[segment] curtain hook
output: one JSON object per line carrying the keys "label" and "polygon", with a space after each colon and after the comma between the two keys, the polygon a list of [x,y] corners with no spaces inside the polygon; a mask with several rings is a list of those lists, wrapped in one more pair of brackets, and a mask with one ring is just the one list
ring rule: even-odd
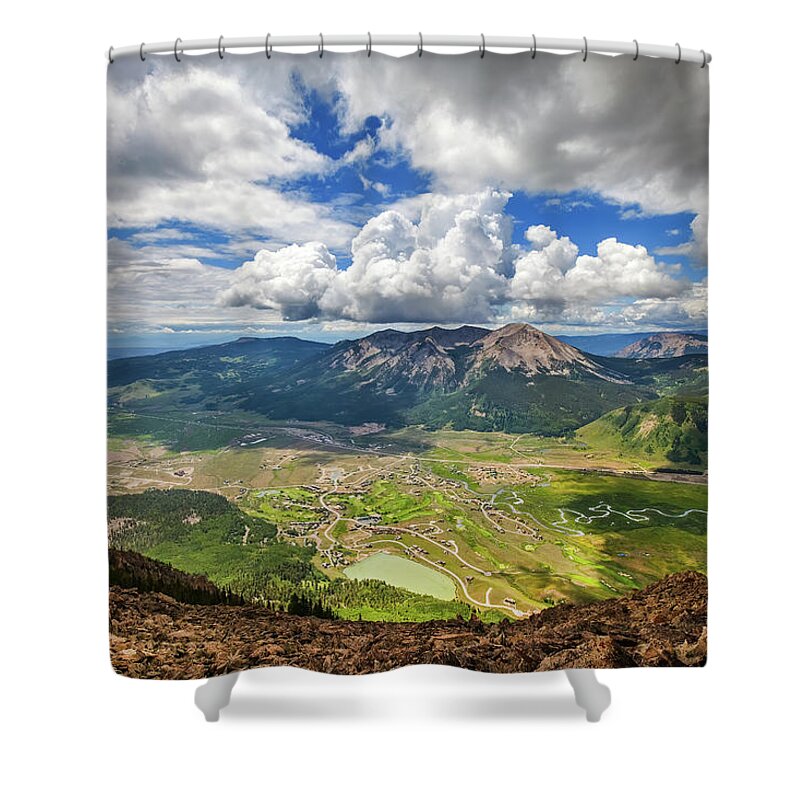
{"label": "curtain hook", "polygon": [[265,38],[265,55],[267,59],[270,59],[272,54],[272,48],[269,42],[271,35],[272,34],[268,33]]}
{"label": "curtain hook", "polygon": [[[179,36],[175,41],[174,46],[174,56],[176,61],[180,63],[181,60],[178,55],[178,49],[177,51],[178,43],[183,41],[182,40]],[[183,53],[182,49],[180,53]]]}
{"label": "curtain hook", "polygon": [[221,34],[218,40],[218,54],[220,59],[223,59],[225,50],[223,46],[222,45],[223,37]]}
{"label": "curtain hook", "polygon": [[535,59],[537,51],[537,40],[535,34],[532,34],[532,39],[533,43],[531,49],[531,59]]}
{"label": "curtain hook", "polygon": [[584,43],[583,52],[583,62],[586,62],[588,54],[588,42],[586,37],[584,35],[583,39]]}
{"label": "curtain hook", "polygon": [[319,58],[323,58],[324,48],[324,40],[323,35],[320,31],[319,37],[320,41],[318,46],[318,50]]}
{"label": "curtain hook", "polygon": [[366,52],[367,53],[367,57],[371,57],[372,43],[371,34],[369,31],[367,35],[368,36],[368,40]]}
{"label": "curtain hook", "polygon": [[480,54],[480,58],[483,59],[485,55],[486,49],[485,41],[485,37],[483,33],[480,33],[481,37],[482,43],[479,49]]}
{"label": "curtain hook", "polygon": [[635,55],[633,59],[634,61],[638,60],[639,54],[639,46],[638,41],[634,38],[634,43],[636,47],[636,51]]}
{"label": "curtain hook", "polygon": [[143,51],[145,44],[143,41],[140,46],[140,58],[143,63],[146,60]]}
{"label": "curtain hook", "polygon": [[108,58],[109,64],[113,64],[114,63],[113,56],[114,47],[110,45],[108,52]]}
{"label": "curtain hook", "polygon": [[703,60],[701,65],[701,69],[706,67],[707,63],[707,56],[705,51],[701,49],[700,53],[701,52],[703,56]]}
{"label": "curtain hook", "polygon": [[676,46],[678,51],[678,57],[675,62],[675,64],[680,64],[682,56],[682,53],[680,44],[676,42]]}
{"label": "curtain hook", "polygon": [[418,51],[417,53],[418,57],[421,57],[423,53],[423,36],[421,32],[419,32],[419,38]]}

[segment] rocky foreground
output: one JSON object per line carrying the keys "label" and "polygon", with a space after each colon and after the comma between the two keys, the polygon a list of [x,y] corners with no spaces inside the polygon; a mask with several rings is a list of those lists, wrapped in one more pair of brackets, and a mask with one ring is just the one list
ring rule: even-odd
{"label": "rocky foreground", "polygon": [[569,668],[615,668],[641,666],[703,666],[706,659],[707,578],[697,572],[674,574],[626,597],[580,606],[559,606],[523,621],[483,624],[476,620],[415,623],[354,622],[294,616],[250,605],[202,605],[180,602],[165,594],[112,586],[110,594],[110,645],[114,670],[129,677],[159,679],[195,679],[256,667],[288,665],[336,674],[364,674],[414,664],[444,664],[482,671],[503,673],[553,670]]}

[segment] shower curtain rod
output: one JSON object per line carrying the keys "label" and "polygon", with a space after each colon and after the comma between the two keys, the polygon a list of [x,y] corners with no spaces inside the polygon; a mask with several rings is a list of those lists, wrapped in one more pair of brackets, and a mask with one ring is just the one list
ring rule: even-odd
{"label": "shower curtain rod", "polygon": [[585,61],[589,53],[603,53],[633,56],[634,60],[641,56],[673,59],[676,63],[689,62],[705,67],[711,60],[711,54],[703,50],[683,48],[677,43],[673,46],[640,43],[636,40],[626,42],[580,38],[556,38],[538,37],[533,34],[522,36],[403,34],[319,34],[313,35],[265,35],[253,37],[219,37],[204,39],[166,41],[108,48],[108,59],[112,63],[119,58],[135,56],[145,61],[147,55],[160,53],[171,54],[178,60],[183,53],[197,50],[216,51],[222,59],[227,50],[242,48],[261,49],[269,56],[273,47],[315,47],[322,57],[326,48],[333,46],[362,46],[369,55],[373,48],[383,46],[413,46],[421,56],[425,47],[476,47],[482,56],[487,48],[510,48],[530,51],[532,57],[541,50],[571,51],[582,53]]}

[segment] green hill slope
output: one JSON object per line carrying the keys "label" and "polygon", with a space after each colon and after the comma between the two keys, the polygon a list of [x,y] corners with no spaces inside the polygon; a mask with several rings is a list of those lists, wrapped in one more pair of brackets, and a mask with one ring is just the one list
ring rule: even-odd
{"label": "green hill slope", "polygon": [[288,337],[261,338],[243,337],[237,340],[223,344],[162,353],[155,355],[116,359],[108,363],[109,402],[119,407],[159,409],[173,405],[209,409],[226,408],[240,400],[243,385],[250,381],[264,381],[284,370],[290,369],[326,351],[331,345]]}
{"label": "green hill slope", "polygon": [[[299,615],[387,621],[424,621],[434,619],[470,618],[473,609],[463,601],[441,599],[408,591],[374,579],[354,580],[343,578],[330,580],[313,566],[314,547],[297,547],[278,538],[275,524],[250,516],[219,494],[181,489],[160,490],[151,489],[139,494],[108,496],[108,513],[111,579],[121,586],[133,586],[146,591],[162,591],[184,601],[207,602],[197,596],[219,594]],[[116,551],[132,551],[160,563],[162,567],[140,560],[126,556],[124,566],[113,559]],[[502,613],[490,610],[478,615],[489,622],[503,617]],[[203,578],[213,584],[212,590]],[[175,575],[175,570],[188,575]]]}
{"label": "green hill slope", "polygon": [[577,436],[593,448],[608,451],[621,456],[638,459],[647,466],[699,470],[707,468],[708,398],[670,397],[615,409],[577,430]]}

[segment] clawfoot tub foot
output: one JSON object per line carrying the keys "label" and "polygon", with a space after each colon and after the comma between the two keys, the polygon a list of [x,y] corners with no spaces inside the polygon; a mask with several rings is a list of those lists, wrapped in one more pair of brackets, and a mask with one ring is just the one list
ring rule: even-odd
{"label": "clawfoot tub foot", "polygon": [[195,691],[195,704],[202,711],[207,722],[215,722],[219,720],[220,710],[229,704],[232,691],[241,673],[229,673],[224,675],[216,676],[209,679]]}
{"label": "clawfoot tub foot", "polygon": [[609,688],[599,682],[593,669],[567,669],[566,675],[574,691],[577,705],[586,711],[586,719],[590,722],[598,722],[606,709],[611,705],[611,694]]}

